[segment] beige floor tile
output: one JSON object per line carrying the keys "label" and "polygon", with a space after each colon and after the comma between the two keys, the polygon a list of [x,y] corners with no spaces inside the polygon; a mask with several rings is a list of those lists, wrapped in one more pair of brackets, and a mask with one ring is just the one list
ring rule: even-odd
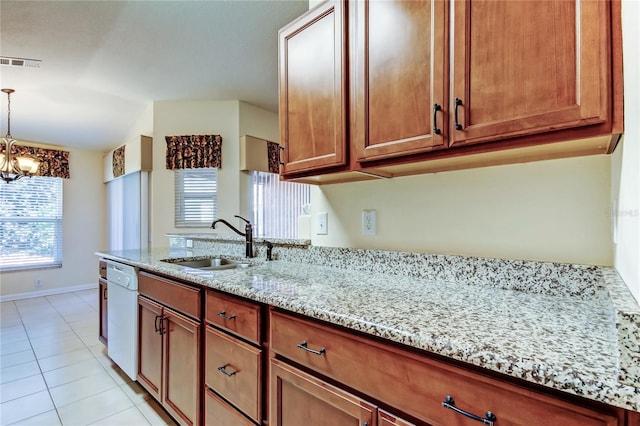
{"label": "beige floor tile", "polygon": [[60,426],[61,424],[56,410],[52,410],[17,422],[12,424],[11,426],[15,425],[16,426]]}
{"label": "beige floor tile", "polygon": [[62,324],[48,325],[40,327],[27,327],[27,333],[30,338],[36,338],[40,337],[51,336],[69,331],[73,331],[72,330],[67,323]]}
{"label": "beige floor tile", "polygon": [[50,397],[48,391],[42,391],[37,393],[13,400],[0,404],[0,424],[6,425],[20,421],[54,409],[54,407]]}
{"label": "beige floor tile", "polygon": [[131,378],[126,375],[116,364],[112,363],[109,366],[105,365],[104,368],[116,382],[118,385],[122,385],[131,382]]}
{"label": "beige floor tile", "polygon": [[31,343],[32,347],[36,348],[40,346],[47,346],[58,341],[63,340],[69,339],[77,337],[76,333],[72,330],[67,330],[56,334],[37,337],[33,337],[29,339]]}
{"label": "beige floor tile", "polygon": [[118,387],[116,383],[106,371],[103,371],[91,376],[62,385],[50,388],[50,392],[56,407],[60,407],[67,405],[108,390]]}
{"label": "beige floor tile", "polygon": [[64,319],[67,323],[73,323],[80,322],[86,324],[98,324],[98,312],[91,310],[87,312],[83,312],[67,314],[62,315]]}
{"label": "beige floor tile", "polygon": [[74,351],[82,349],[86,349],[84,342],[80,339],[76,337],[72,338],[58,341],[45,346],[33,347],[33,351],[34,351],[38,359],[42,359],[57,355],[60,355]]}
{"label": "beige floor tile", "polygon": [[40,374],[40,369],[36,361],[32,361],[20,364],[0,369],[0,383],[4,384],[10,382],[35,375]]}
{"label": "beige floor tile", "polygon": [[132,407],[125,410],[92,424],[92,425],[111,426],[130,426],[134,425],[137,426],[148,425],[150,424],[141,412],[136,407]]}
{"label": "beige floor tile", "polygon": [[176,424],[172,418],[168,414],[160,405],[158,402],[152,399],[149,399],[142,403],[137,405],[137,407],[142,413],[151,425],[155,426],[174,425]]}
{"label": "beige floor tile", "polygon": [[2,384],[0,391],[0,403],[2,403],[39,392],[47,389],[46,385],[41,374],[36,375]]}
{"label": "beige floor tile", "polygon": [[32,349],[29,341],[22,340],[8,344],[2,344],[0,347],[0,355],[4,355],[11,354],[28,350]]}
{"label": "beige floor tile", "polygon": [[3,329],[0,333],[0,345],[10,344],[13,343],[28,340],[28,336],[22,324],[18,327],[13,327],[9,329]]}
{"label": "beige floor tile", "polygon": [[127,394],[127,396],[131,399],[133,403],[137,405],[143,402],[151,397],[149,393],[140,385],[136,381],[132,381],[119,387]]}
{"label": "beige floor tile", "polygon": [[46,372],[72,365],[85,360],[92,360],[94,357],[92,353],[83,345],[80,349],[43,358],[38,361],[43,372]]}
{"label": "beige floor tile", "polygon": [[0,357],[0,368],[4,368],[35,361],[35,356],[32,350],[25,351],[14,353],[6,355]]}
{"label": "beige floor tile", "polygon": [[88,360],[82,361],[68,366],[43,373],[46,383],[50,388],[68,383],[104,372],[104,367],[93,358]]}
{"label": "beige floor tile", "polygon": [[80,340],[88,347],[94,346],[99,343],[101,343],[98,337],[97,331],[91,334],[83,334],[79,335]]}
{"label": "beige floor tile", "polygon": [[133,404],[122,390],[118,388],[114,388],[109,390],[79,401],[58,408],[58,412],[64,425],[89,424],[113,415],[129,408],[133,406]]}
{"label": "beige floor tile", "polygon": [[107,356],[108,352],[108,351],[107,347],[101,342],[96,344],[88,346],[89,350],[96,356]]}

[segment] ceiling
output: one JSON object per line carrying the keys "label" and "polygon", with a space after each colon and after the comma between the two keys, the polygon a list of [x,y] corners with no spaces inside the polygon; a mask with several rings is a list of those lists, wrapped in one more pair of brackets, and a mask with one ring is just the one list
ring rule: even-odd
{"label": "ceiling", "polygon": [[[0,56],[43,60],[39,68],[0,66],[0,87],[16,89],[11,98],[11,129],[14,139],[71,147],[106,151],[122,144],[154,100],[224,100],[237,99],[277,112],[277,30],[308,9],[308,0],[144,1],[42,1],[0,0]],[[3,136],[7,130],[6,95],[1,94],[0,128]]]}

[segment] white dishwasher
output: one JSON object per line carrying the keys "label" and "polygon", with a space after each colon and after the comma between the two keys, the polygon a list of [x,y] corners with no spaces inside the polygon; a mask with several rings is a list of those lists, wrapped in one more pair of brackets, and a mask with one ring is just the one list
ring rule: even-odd
{"label": "white dishwasher", "polygon": [[107,327],[108,339],[108,356],[133,380],[137,380],[138,340],[138,304],[137,299],[138,291],[137,268],[110,260],[105,260],[107,267],[108,309],[108,323]]}

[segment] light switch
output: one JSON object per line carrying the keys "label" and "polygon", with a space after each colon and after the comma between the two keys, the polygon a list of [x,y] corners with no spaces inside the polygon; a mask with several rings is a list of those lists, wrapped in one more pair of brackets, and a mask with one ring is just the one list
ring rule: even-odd
{"label": "light switch", "polygon": [[327,235],[328,233],[328,213],[324,212],[321,212],[317,214],[316,219],[316,234],[319,235]]}

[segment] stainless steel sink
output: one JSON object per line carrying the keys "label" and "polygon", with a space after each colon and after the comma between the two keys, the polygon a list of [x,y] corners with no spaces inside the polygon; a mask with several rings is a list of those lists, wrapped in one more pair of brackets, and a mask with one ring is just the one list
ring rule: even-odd
{"label": "stainless steel sink", "polygon": [[250,265],[241,261],[227,259],[225,258],[212,258],[210,259],[184,260],[165,259],[161,261],[188,268],[203,270],[220,270],[240,268],[245,268]]}

